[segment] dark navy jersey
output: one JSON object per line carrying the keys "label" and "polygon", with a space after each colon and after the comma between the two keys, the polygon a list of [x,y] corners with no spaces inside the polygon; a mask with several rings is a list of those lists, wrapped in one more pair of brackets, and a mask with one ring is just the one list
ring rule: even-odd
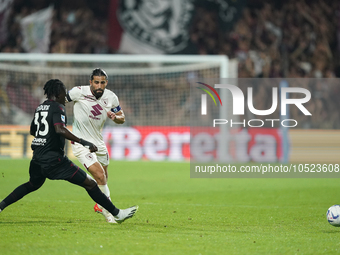
{"label": "dark navy jersey", "polygon": [[60,124],[66,126],[67,120],[66,114],[65,107],[57,102],[52,100],[47,100],[36,108],[33,119],[31,125],[31,132],[35,137],[32,142],[31,147],[33,151],[33,159],[43,162],[47,163],[52,160],[60,157],[64,156],[65,138],[62,136],[56,133],[54,125]]}

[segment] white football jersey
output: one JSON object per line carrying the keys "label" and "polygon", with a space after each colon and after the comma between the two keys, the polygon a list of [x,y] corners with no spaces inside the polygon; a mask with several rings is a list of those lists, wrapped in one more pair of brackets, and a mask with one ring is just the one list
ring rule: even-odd
{"label": "white football jersey", "polygon": [[85,86],[81,86],[73,87],[68,93],[66,97],[68,102],[73,101],[74,103],[74,114],[73,133],[77,136],[93,143],[98,147],[98,152],[106,151],[106,147],[102,135],[102,129],[105,122],[107,118],[107,112],[112,110],[112,111],[116,112],[120,111],[119,100],[115,93],[105,88],[103,95],[98,99],[93,95],[90,89],[89,85]]}

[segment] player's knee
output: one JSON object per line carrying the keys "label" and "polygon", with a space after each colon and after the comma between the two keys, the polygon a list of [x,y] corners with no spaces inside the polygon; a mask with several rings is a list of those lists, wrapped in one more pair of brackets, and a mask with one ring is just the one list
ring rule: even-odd
{"label": "player's knee", "polygon": [[84,188],[88,190],[93,189],[96,185],[97,187],[97,183],[92,177],[88,176],[87,177],[84,182],[83,185]]}
{"label": "player's knee", "polygon": [[42,181],[36,181],[34,182],[30,181],[25,184],[26,189],[31,192],[37,190],[44,184],[45,180],[40,180]]}
{"label": "player's knee", "polygon": [[89,171],[95,179],[99,185],[105,185],[107,180],[106,175],[104,169],[98,164],[100,163],[95,163],[97,164],[94,164],[88,169]]}
{"label": "player's knee", "polygon": [[91,178],[89,181],[89,185],[88,185],[90,189],[95,188],[93,187],[97,186],[97,182],[93,179]]}
{"label": "player's knee", "polygon": [[104,172],[102,171],[98,171],[94,174],[93,175],[93,176],[98,184],[101,185],[107,184],[106,183],[106,176]]}
{"label": "player's knee", "polygon": [[106,175],[105,177],[104,173],[102,173],[98,176],[97,177],[97,182],[100,184],[105,184],[106,182]]}

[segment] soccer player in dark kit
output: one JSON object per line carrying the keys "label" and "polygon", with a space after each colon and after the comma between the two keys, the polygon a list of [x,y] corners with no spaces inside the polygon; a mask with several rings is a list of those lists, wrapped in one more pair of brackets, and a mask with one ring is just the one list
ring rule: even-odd
{"label": "soccer player in dark kit", "polygon": [[101,205],[113,215],[115,220],[109,223],[120,223],[134,215],[139,206],[134,206],[123,210],[116,208],[108,198],[99,188],[95,180],[68,159],[64,154],[65,138],[83,145],[91,152],[97,151],[97,147],[93,144],[83,139],[77,137],[66,128],[67,118],[66,119],[65,105],[66,87],[59,79],[50,79],[44,86],[44,93],[48,99],[37,107],[30,128],[30,134],[34,136],[31,147],[33,151],[33,157],[30,163],[29,172],[30,177],[29,181],[19,186],[0,203],[0,212],[4,210],[9,205],[19,200],[31,192],[38,190],[44,183],[47,178],[53,180],[65,180],[85,188],[91,198],[97,203]]}

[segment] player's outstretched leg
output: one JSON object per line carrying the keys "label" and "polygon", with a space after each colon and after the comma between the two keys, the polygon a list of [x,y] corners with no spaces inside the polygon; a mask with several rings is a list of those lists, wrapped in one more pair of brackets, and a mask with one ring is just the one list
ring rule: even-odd
{"label": "player's outstretched leg", "polygon": [[[110,223],[117,223],[114,218],[112,214],[107,211],[104,207],[97,203],[96,203],[94,207],[94,211],[101,214],[105,217],[106,221]],[[111,201],[110,196],[110,191],[109,193],[107,185],[98,185],[99,189],[105,194],[110,201]]]}
{"label": "player's outstretched leg", "polygon": [[42,179],[39,184],[33,185],[31,181],[25,183],[19,186],[3,200],[0,203],[0,212],[6,208],[8,206],[16,202],[21,199],[26,195],[40,188],[43,184],[45,180],[46,179]]}
{"label": "player's outstretched leg", "polygon": [[33,160],[31,160],[29,169],[30,179],[29,181],[19,186],[3,200],[0,203],[0,212],[2,211],[8,206],[16,202],[21,199],[28,194],[39,189],[44,183],[46,179],[45,177],[41,175],[41,167]]}
{"label": "player's outstretched leg", "polygon": [[102,210],[102,213],[108,223],[117,223],[114,218],[113,215],[117,215],[119,213],[119,209],[115,207],[109,199],[99,188],[97,184],[93,178],[88,175],[87,176],[86,180],[82,183],[80,184],[76,182],[73,182],[73,180],[68,180],[71,182],[75,184],[77,184],[85,188],[90,197],[97,203],[103,206],[105,209]]}
{"label": "player's outstretched leg", "polygon": [[[101,214],[105,217],[106,221],[110,223],[117,223],[114,218],[112,214],[105,209],[104,207],[97,203],[96,203],[94,207],[95,212],[97,212]],[[106,183],[105,185],[98,185],[99,189],[105,194],[110,201],[111,201],[110,196],[110,192],[108,187]]]}
{"label": "player's outstretched leg", "polygon": [[[116,221],[112,222],[109,223],[115,223],[119,222],[120,223],[133,216],[137,210],[139,206],[135,206],[124,210],[121,210],[115,207],[112,203],[106,196],[104,193],[102,193],[97,184],[95,180],[84,172],[83,170],[79,169],[77,169],[76,173],[68,181],[74,184],[84,187],[92,199],[97,203],[101,205],[111,214],[116,218],[112,219]],[[86,175],[86,179],[85,180],[83,179],[84,175]]]}
{"label": "player's outstretched leg", "polygon": [[121,223],[123,222],[127,219],[132,218],[137,211],[139,207],[137,206],[139,205],[136,205],[126,209],[120,209],[118,215],[114,216],[115,219],[117,223]]}

